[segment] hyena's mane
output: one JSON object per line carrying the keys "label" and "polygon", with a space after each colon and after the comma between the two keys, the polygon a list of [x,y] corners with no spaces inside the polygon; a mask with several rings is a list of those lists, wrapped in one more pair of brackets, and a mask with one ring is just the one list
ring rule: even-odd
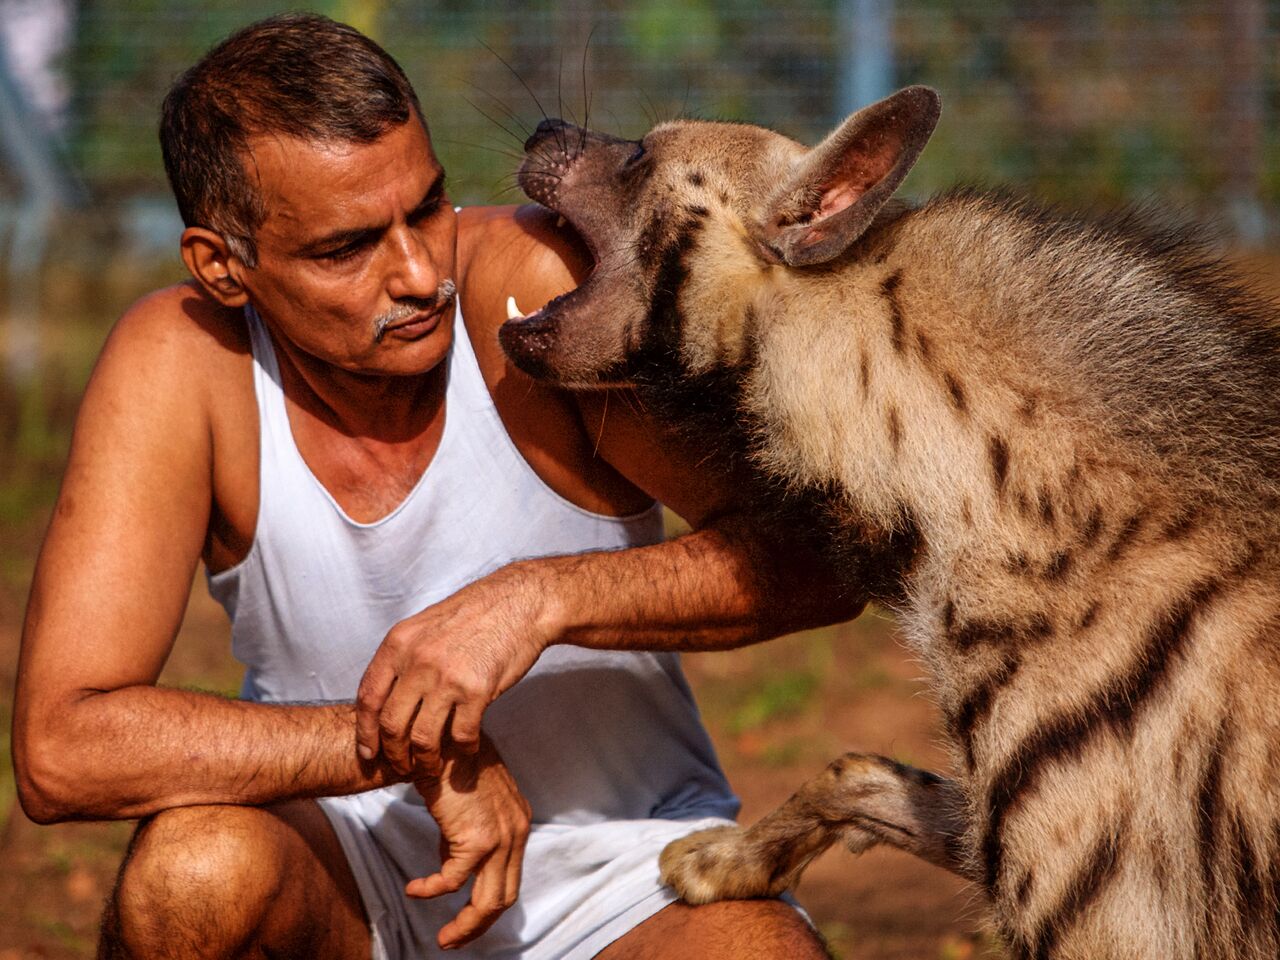
{"label": "hyena's mane", "polygon": [[[649,339],[631,375],[638,399],[646,414],[662,425],[679,443],[701,455],[700,464],[718,475],[732,477],[736,505],[760,527],[770,531],[774,542],[795,544],[828,557],[848,588],[862,596],[892,601],[900,599],[905,587],[904,577],[921,544],[914,519],[904,514],[895,525],[868,522],[853,512],[845,494],[836,483],[799,483],[763,467],[769,430],[744,399],[745,383],[757,360],[754,340],[739,361],[690,372],[680,352],[678,330],[699,319],[682,315],[676,294],[686,274],[680,261],[675,261],[678,268],[665,278],[667,296],[658,295],[651,306],[650,327],[664,332]],[[887,224],[908,208],[896,202],[881,223]]]}
{"label": "hyena's mane", "polygon": [[1209,233],[1146,208],[1135,208],[1093,220],[1011,194],[964,188],[933,198],[915,216],[916,228],[964,254],[968,273],[1004,289],[987,291],[1003,307],[1001,320],[1036,342],[1037,349],[1077,384],[1079,397],[1087,399],[1092,414],[1123,443],[1130,444],[1169,471],[1170,476],[1227,506],[1280,505],[1280,306],[1252,291],[1218,252]]}

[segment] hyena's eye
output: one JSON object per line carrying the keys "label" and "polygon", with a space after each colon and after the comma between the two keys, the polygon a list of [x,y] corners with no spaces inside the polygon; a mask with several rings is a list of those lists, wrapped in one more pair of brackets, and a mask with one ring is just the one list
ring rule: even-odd
{"label": "hyena's eye", "polygon": [[646,152],[644,147],[643,142],[638,142],[635,151],[624,162],[624,167],[632,167],[644,157]]}

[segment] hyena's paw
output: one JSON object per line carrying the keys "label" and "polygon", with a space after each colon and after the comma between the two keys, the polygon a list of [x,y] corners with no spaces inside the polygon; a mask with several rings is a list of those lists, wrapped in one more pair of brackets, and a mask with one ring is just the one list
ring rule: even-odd
{"label": "hyena's paw", "polygon": [[777,877],[774,867],[750,841],[747,831],[738,826],[723,826],[697,832],[667,844],[660,857],[660,869],[663,882],[673,887],[683,900],[694,905],[729,899],[744,899],[777,895],[786,889],[787,876]]}

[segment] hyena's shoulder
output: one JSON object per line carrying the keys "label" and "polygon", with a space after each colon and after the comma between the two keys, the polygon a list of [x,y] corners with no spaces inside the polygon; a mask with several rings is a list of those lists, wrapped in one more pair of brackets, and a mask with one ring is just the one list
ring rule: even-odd
{"label": "hyena's shoulder", "polygon": [[1147,456],[1169,463],[1182,480],[1247,503],[1280,502],[1280,307],[1246,282],[1203,229],[1170,218],[1151,208],[1133,208],[1094,218],[1034,202],[1014,194],[964,188],[936,196],[891,228],[894,261],[926,286],[927,294],[912,301],[926,315],[935,304],[940,315],[926,321],[946,331],[953,341],[971,343],[975,369],[1034,362],[1039,376],[1079,399],[1090,417]]}

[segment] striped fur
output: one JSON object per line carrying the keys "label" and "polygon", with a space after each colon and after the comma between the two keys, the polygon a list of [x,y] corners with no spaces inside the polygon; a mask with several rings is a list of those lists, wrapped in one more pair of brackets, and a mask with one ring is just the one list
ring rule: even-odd
{"label": "striped fur", "polygon": [[792,883],[819,848],[841,839],[853,849],[890,842],[971,877],[984,888],[1012,954],[1030,958],[1273,958],[1280,954],[1280,350],[1275,307],[1252,296],[1185,230],[1165,230],[1134,214],[1096,222],[1006,196],[958,190],[911,209],[887,199],[933,127],[927,96],[910,91],[855,116],[814,151],[758,127],[690,122],[663,124],[637,144],[558,126],[533,138],[521,180],[532,197],[564,213],[595,251],[599,266],[581,289],[501,334],[510,355],[532,373],[582,387],[630,382],[734,465],[749,464],[761,512],[785,508],[810,518],[855,585],[891,606],[929,670],[956,754],[952,781],[862,758],[844,758],[755,828],[687,840],[664,854],[664,873],[690,899],[759,895]]}

